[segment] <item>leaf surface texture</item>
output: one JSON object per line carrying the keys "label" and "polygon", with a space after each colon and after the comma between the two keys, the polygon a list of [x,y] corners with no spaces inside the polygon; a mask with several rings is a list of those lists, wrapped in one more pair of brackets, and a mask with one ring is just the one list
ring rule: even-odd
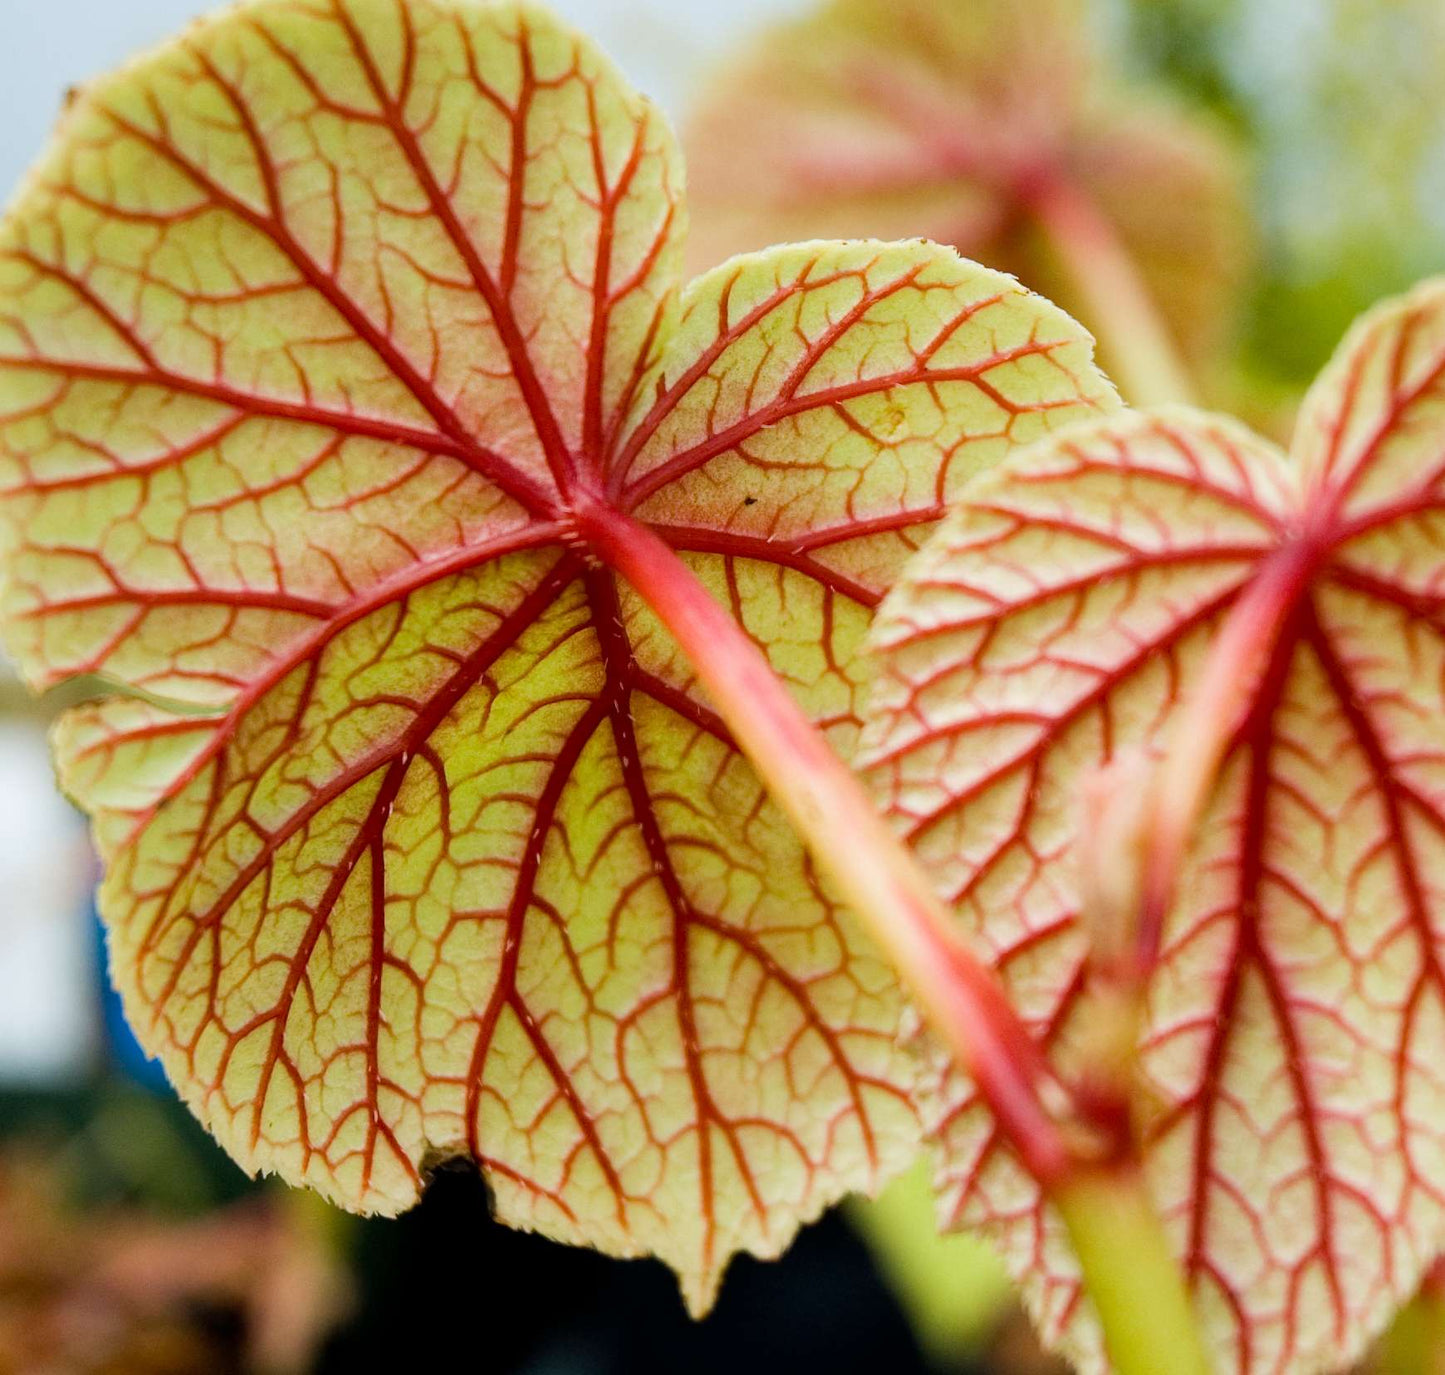
{"label": "leaf surface texture", "polygon": [[[1445,943],[1445,586],[1440,553],[1445,514],[1445,284],[1435,281],[1365,317],[1311,390],[1289,455],[1222,418],[1182,409],[1110,418],[1038,443],[978,480],[887,601],[876,631],[881,666],[862,753],[883,798],[1066,1077],[1078,1070],[1085,1027],[1086,938],[1078,920],[1081,784],[1103,763],[1138,750],[1158,752],[1223,619],[1247,592],[1291,560],[1302,569],[1271,656],[1253,677],[1173,904],[1148,992],[1139,1087],[1148,1174],[1224,1370],[1305,1371],[1346,1366],[1412,1290],[1441,1245],[1445,1173]],[[1009,1156],[968,1084],[949,1078],[934,1118],[947,1214],[1000,1235],[1047,1335],[1097,1368],[1098,1342],[1059,1223]]]}
{"label": "leaf surface texture", "polygon": [[662,628],[577,535],[578,507],[603,502],[650,524],[726,605],[841,749],[857,735],[860,637],[890,578],[963,479],[1011,447],[1112,399],[1077,325],[1010,282],[929,245],[813,244],[736,261],[678,291],[682,173],[669,129],[591,46],[536,7],[447,0],[262,0],[235,9],[81,93],[0,231],[0,476],[5,636],[32,684],[99,674],[115,691],[65,717],[56,742],[67,787],[91,813],[109,865],[102,896],[114,975],[142,1041],[233,1156],[365,1212],[406,1208],[436,1161],[460,1154],[480,1163],[505,1221],[618,1254],[661,1254],[700,1310],[735,1249],[776,1254],[804,1218],[902,1168],[917,1141],[895,979],[821,881]]}

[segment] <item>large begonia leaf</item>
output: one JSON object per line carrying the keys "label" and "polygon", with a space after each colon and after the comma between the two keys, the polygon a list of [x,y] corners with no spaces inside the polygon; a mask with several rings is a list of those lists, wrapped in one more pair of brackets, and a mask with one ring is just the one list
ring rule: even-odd
{"label": "large begonia leaf", "polygon": [[197,1113],[241,1163],[309,1183],[348,1208],[388,1213],[413,1202],[432,1163],[458,1154],[480,1162],[504,1220],[621,1254],[658,1253],[679,1270],[690,1304],[704,1308],[732,1251],[777,1252],[803,1217],[898,1170],[917,1146],[895,979],[826,888],[661,627],[577,534],[578,504],[608,502],[650,524],[725,603],[841,749],[857,735],[860,637],[891,575],[962,480],[1018,443],[1112,399],[1081,330],[1047,303],[933,245],[812,244],[729,263],[677,294],[681,172],[668,128],[591,47],[537,8],[456,0],[261,0],[232,11],[79,95],[0,232],[0,428],[6,637],[33,685],[98,674],[117,691],[66,716],[57,739],[66,786],[92,812],[109,867],[102,894],[113,972],[134,1025]]}
{"label": "large begonia leaf", "polygon": [[1200,364],[1216,355],[1232,324],[1249,244],[1245,189],[1234,151],[1216,129],[1156,92],[1114,90],[1098,69],[1083,0],[826,0],[815,11],[766,35],[715,78],[690,128],[690,178],[697,221],[690,256],[702,268],[727,254],[801,236],[925,234],[987,264],[1011,270],[1089,320],[1086,302],[1034,230],[1033,199],[1048,180],[1060,177],[1078,186],[1110,220],[1136,262],[1181,349]]}
{"label": "large begonia leaf", "polygon": [[[1149,981],[1139,1076],[1147,1172],[1225,1369],[1253,1372],[1340,1368],[1412,1290],[1445,1239],[1445,659],[1445,281],[1435,281],[1363,319],[1309,395],[1289,456],[1229,421],[1186,409],[1120,416],[1041,442],[978,480],[886,601],[875,632],[882,665],[861,750],[882,795],[1066,1075],[1078,1071],[1087,1032],[1087,938],[1079,920],[1084,781],[1108,760],[1161,750],[1222,618],[1252,589],[1251,611],[1278,595],[1279,634],[1264,662],[1241,665],[1239,716],[1222,721],[1228,746],[1167,917],[1159,962]],[[1098,1351],[1059,1223],[1001,1145],[983,1105],[957,1076],[947,1083],[937,1122],[945,1212],[959,1224],[983,1224],[1001,1236],[1048,1336],[1087,1356]]]}

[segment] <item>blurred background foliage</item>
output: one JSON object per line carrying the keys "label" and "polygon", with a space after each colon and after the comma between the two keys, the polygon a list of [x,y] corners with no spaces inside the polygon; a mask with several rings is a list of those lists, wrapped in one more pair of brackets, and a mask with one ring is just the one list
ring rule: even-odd
{"label": "blurred background foliage", "polygon": [[1291,390],[1309,382],[1353,318],[1377,300],[1445,267],[1445,6],[1436,0],[1110,0],[1100,14],[1127,71],[1163,81],[1234,128],[1253,166],[1251,205],[1259,251],[1256,273],[1245,298],[1245,325],[1239,345],[1246,363],[1264,382]]}
{"label": "blurred background foliage", "polygon": [[[99,942],[85,893],[94,875],[77,820],[54,800],[38,738],[51,704],[32,704],[0,667],[0,1232],[0,1374],[362,1371],[464,1358],[468,1369],[559,1375],[665,1372],[1057,1371],[1033,1344],[985,1247],[969,1238],[935,1238],[925,1172],[913,1172],[879,1206],[853,1203],[809,1229],[779,1264],[736,1263],[713,1316],[692,1325],[660,1265],[609,1261],[494,1226],[475,1174],[445,1169],[417,1211],[398,1221],[347,1219],[311,1197],[244,1180],[138,1054],[106,992]],[[609,36],[616,58],[691,131],[697,267],[746,238],[848,233],[962,235],[976,222],[975,251],[1045,290],[1055,282],[996,185],[919,186],[917,147],[877,122],[877,103],[898,102],[898,56],[947,75],[925,87],[924,125],[966,158],[1067,144],[1140,267],[1207,396],[1280,433],[1305,387],[1360,310],[1445,266],[1445,2],[1436,0],[897,0],[878,22],[877,0],[689,0],[558,0],[576,22]],[[1445,1344],[1439,1309],[1426,1302],[1405,1316],[1376,1358],[1377,1371],[1426,1370]],[[875,180],[843,210],[798,180],[799,157],[828,168],[870,166]],[[50,0],[56,35],[101,5],[113,28],[112,0]],[[45,14],[23,0],[0,0],[0,16],[35,34]],[[966,41],[943,49],[909,22],[929,12]],[[137,0],[135,43],[152,39],[162,0]],[[12,148],[0,131],[0,149],[17,167],[36,150]],[[28,69],[43,55],[15,49],[4,60]],[[863,76],[847,65],[862,33]],[[805,114],[822,90],[827,119]],[[5,127],[34,127],[28,108]]]}
{"label": "blurred background foliage", "polygon": [[1098,15],[1085,0],[967,0],[829,0],[818,9],[759,36],[716,70],[687,127],[693,263],[698,268],[770,242],[825,237],[926,237],[954,245],[966,256],[1009,271],[1070,310],[1099,335],[1103,361],[1129,398],[1140,403],[1222,392],[1253,251],[1244,150],[1216,118],[1180,100],[1160,82],[1126,78],[1096,30]]}

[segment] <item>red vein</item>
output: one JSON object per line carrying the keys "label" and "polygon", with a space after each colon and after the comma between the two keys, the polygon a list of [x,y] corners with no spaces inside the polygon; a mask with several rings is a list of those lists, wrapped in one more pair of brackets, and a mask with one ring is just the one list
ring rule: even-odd
{"label": "red vein", "polygon": [[552,502],[535,481],[493,451],[482,446],[394,343],[339,286],[314,260],[287,229],[276,167],[248,106],[201,49],[192,49],[197,61],[231,103],[254,151],[270,211],[264,215],[185,158],[170,143],[133,123],[111,108],[105,112],[116,126],[157,154],[202,189],[208,197],[275,244],[298,271],[304,281],[344,319],[358,337],[380,359],[451,440],[460,459],[533,511],[551,511]]}
{"label": "red vein", "polygon": [[651,528],[675,550],[720,555],[728,558],[758,561],[793,570],[869,609],[875,608],[882,599],[882,593],[810,557],[804,548],[787,539],[778,540],[705,527],[653,522]]}
{"label": "red vein", "polygon": [[[515,261],[520,222],[523,169],[526,162],[526,111],[535,85],[529,36],[523,23],[519,47],[524,70],[522,106],[512,114],[514,136],[510,181],[503,282],[499,287],[461,223],[449,196],[441,187],[411,127],[385,87],[368,46],[344,7],[337,11],[398,146],[483,299],[497,329],[555,481],[565,494],[575,477],[574,460],[564,440],[510,304],[511,276],[505,265]],[[410,16],[403,10],[403,22],[410,25]]]}

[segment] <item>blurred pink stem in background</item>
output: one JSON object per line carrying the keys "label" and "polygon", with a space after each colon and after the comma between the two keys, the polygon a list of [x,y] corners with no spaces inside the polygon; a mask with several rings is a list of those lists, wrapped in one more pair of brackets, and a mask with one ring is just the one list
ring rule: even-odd
{"label": "blurred pink stem in background", "polygon": [[1126,402],[1138,406],[1194,402],[1194,390],[1176,348],[1142,276],[1112,223],[1068,175],[1045,173],[1023,191],[1030,210],[1077,299],[1084,304],[1083,323],[1096,334]]}

